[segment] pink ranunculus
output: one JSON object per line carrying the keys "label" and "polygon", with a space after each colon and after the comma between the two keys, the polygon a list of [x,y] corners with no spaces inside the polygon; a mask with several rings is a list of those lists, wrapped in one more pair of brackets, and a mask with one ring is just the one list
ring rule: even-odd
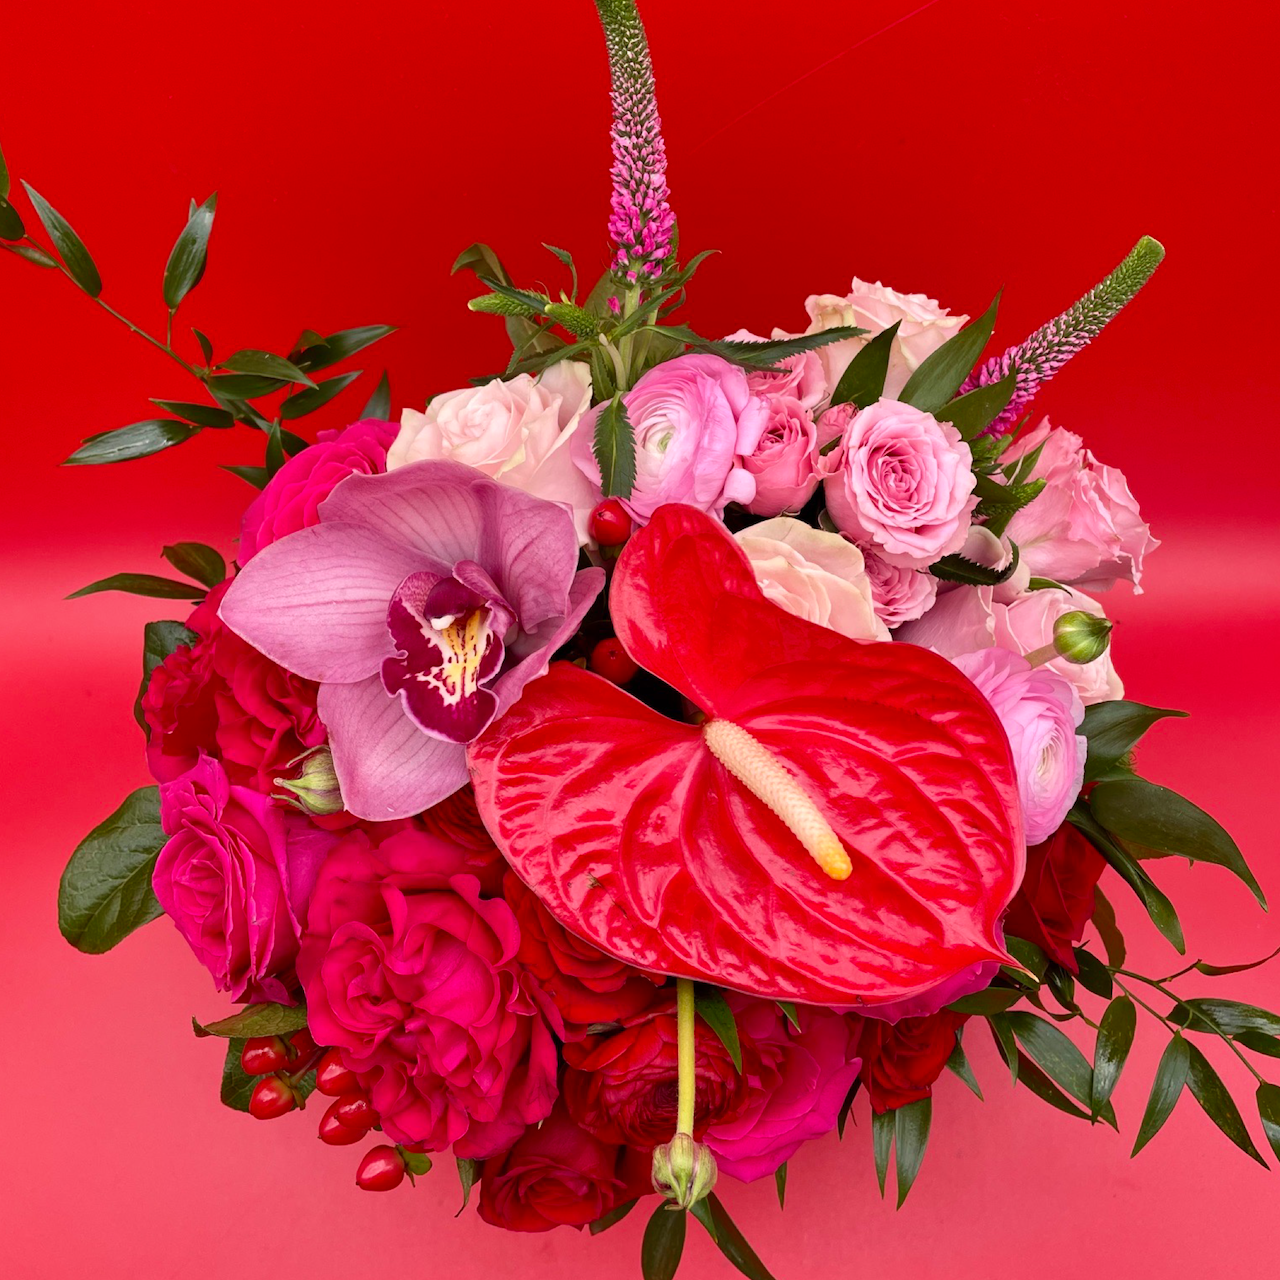
{"label": "pink ranunculus", "polygon": [[[715,355],[693,354],[671,359],[649,370],[623,398],[635,436],[636,476],[631,496],[622,503],[634,518],[645,524],[660,505],[679,502],[720,516],[728,502],[751,503],[756,491],[755,478],[741,462],[755,452],[769,416],[766,397],[751,393],[744,371]],[[573,435],[572,448],[576,464],[595,487],[600,485],[600,470],[592,450],[596,423],[604,405],[598,405],[584,417],[582,428]]]}
{"label": "pink ranunculus", "polygon": [[927,571],[893,565],[873,552],[867,550],[864,554],[865,571],[870,585],[874,610],[886,627],[893,628],[920,618],[930,610],[937,596],[939,581]]}
{"label": "pink ranunculus", "polygon": [[783,516],[762,522],[738,532],[736,539],[745,552],[764,595],[786,611],[859,641],[890,639],[886,625],[875,615],[871,585],[865,572],[862,551],[841,536],[814,528],[796,519]]}
{"label": "pink ranunculus", "polygon": [[484,1159],[510,1146],[527,1126],[547,1118],[555,1101],[557,1058],[552,1031],[562,1031],[555,1009],[516,962],[521,938],[515,916],[503,899],[484,897],[479,879],[467,869],[472,852],[418,829],[398,827],[385,836],[376,827],[350,831],[326,858],[312,896],[297,965],[307,998],[309,1027],[318,1042],[338,1048],[344,1065],[357,1073],[390,1139],[435,1151],[454,1144],[460,1157]]}
{"label": "pink ranunculus", "polygon": [[[815,411],[828,394],[824,371],[817,352],[806,351],[786,359],[773,369],[746,371],[748,387],[755,394],[777,397],[786,396],[796,399],[808,410]],[[726,341],[768,341],[745,329],[727,335]],[[773,338],[780,339],[793,336],[776,329]]]}
{"label": "pink ranunculus", "polygon": [[873,285],[854,278],[849,293],[843,297],[829,294],[808,297],[805,304],[811,321],[806,333],[820,332],[835,327],[849,325],[867,329],[866,335],[830,344],[818,350],[831,392],[858,351],[877,334],[899,321],[900,326],[893,342],[884,393],[887,397],[896,398],[915,369],[966,323],[968,316],[952,316],[926,295],[900,293],[877,282]]}
{"label": "pink ranunculus", "polygon": [[1096,589],[1107,589],[1120,579],[1130,580],[1139,591],[1144,556],[1159,545],[1143,520],[1122,472],[1098,463],[1079,436],[1060,428],[1051,428],[1047,418],[1015,444],[1004,457],[1014,463],[1039,448],[1041,452],[1027,479],[1045,479],[1045,489],[1009,521],[1008,535],[1020,548],[1022,560],[1032,575],[1068,584],[1084,584]]}
{"label": "pink ranunculus", "polygon": [[770,1175],[809,1139],[819,1137],[834,1129],[840,1108],[861,1066],[857,1053],[860,1019],[821,1008],[798,1006],[798,1030],[774,1003],[731,994],[728,998],[734,1011],[739,1033],[756,1046],[757,1056],[751,1061],[746,1105],[737,1116],[711,1125],[703,1138],[714,1153],[721,1172],[747,1182]]}
{"label": "pink ranunculus", "polygon": [[810,411],[795,397],[771,394],[767,399],[769,409],[766,427],[754,452],[743,460],[743,466],[755,478],[756,494],[746,506],[754,515],[771,516],[798,512],[815,492],[821,479],[819,444],[817,425]]}
{"label": "pink ranunculus", "polygon": [[250,505],[242,518],[239,560],[243,566],[265,546],[289,534],[318,523],[317,508],[337,484],[352,474],[377,474],[385,471],[387,451],[397,432],[395,424],[374,419],[364,419],[339,432],[323,432],[318,442],[286,461],[259,496]]}
{"label": "pink ranunculus", "polygon": [[955,427],[911,406],[883,398],[850,418],[841,438],[839,470],[823,481],[828,510],[838,529],[899,567],[922,568],[962,547],[969,529],[969,514],[977,504],[971,452]]}
{"label": "pink ranunculus", "polygon": [[975,684],[998,716],[1010,742],[1022,805],[1026,843],[1033,846],[1047,839],[1058,828],[1078,796],[1082,785],[1087,739],[1076,732],[1084,717],[1084,706],[1070,682],[1048,667],[1032,667],[1022,656],[994,647],[954,658],[953,663]]}
{"label": "pink ranunculus", "polygon": [[403,411],[400,430],[387,455],[387,471],[421,460],[454,459],[516,488],[562,505],[571,510],[580,542],[589,542],[587,520],[600,495],[574,463],[569,444],[591,402],[591,375],[585,364],[563,360],[535,378],[525,374],[435,396],[424,413],[409,409]]}
{"label": "pink ranunculus", "polygon": [[297,815],[289,813],[255,790],[230,784],[220,764],[202,755],[190,771],[160,787],[161,821],[168,838],[153,871],[153,888],[160,904],[213,977],[217,987],[237,999],[293,1002],[293,969],[303,919],[319,866],[335,838]]}

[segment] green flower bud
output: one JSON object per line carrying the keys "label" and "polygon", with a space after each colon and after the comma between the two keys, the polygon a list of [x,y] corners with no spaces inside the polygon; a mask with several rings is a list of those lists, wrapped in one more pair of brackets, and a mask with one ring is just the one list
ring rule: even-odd
{"label": "green flower bud", "polygon": [[1073,663],[1086,664],[1099,658],[1106,652],[1113,624],[1105,618],[1078,610],[1063,614],[1055,621],[1053,633],[1053,647],[1057,654]]}
{"label": "green flower bud", "polygon": [[326,815],[340,812],[344,805],[329,748],[322,745],[291,763],[302,765],[299,775],[295,779],[275,778],[274,783],[292,794],[288,797],[281,797],[305,812],[316,815]]}
{"label": "green flower bud", "polygon": [[717,1177],[717,1166],[710,1148],[694,1140],[690,1134],[677,1133],[669,1144],[656,1146],[653,1152],[652,1181],[656,1191],[682,1208],[689,1208],[707,1196],[714,1188]]}

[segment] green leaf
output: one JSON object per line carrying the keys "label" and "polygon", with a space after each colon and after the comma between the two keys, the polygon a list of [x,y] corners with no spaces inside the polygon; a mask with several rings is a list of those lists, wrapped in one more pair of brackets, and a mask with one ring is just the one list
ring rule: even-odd
{"label": "green leaf", "polygon": [[991,425],[1008,404],[1012,397],[1016,386],[1016,373],[1011,373],[998,381],[978,387],[950,401],[935,415],[942,421],[950,422],[966,441],[973,440]]}
{"label": "green leaf", "polygon": [[194,402],[171,401],[152,399],[152,403],[177,417],[200,426],[218,429],[228,429],[234,426],[235,418],[231,413],[222,408]]}
{"label": "green leaf", "polygon": [[167,839],[160,825],[158,787],[150,786],[132,792],[115,812],[90,832],[74,851],[61,878],[58,897],[58,924],[63,937],[80,951],[97,955],[112,948],[137,928],[163,913],[152,889],[151,878],[158,853]]}
{"label": "green leaf", "polygon": [[152,419],[142,421],[88,438],[66,461],[66,465],[97,465],[127,461],[154,454],[193,438],[202,429],[198,426],[170,419]]}
{"label": "green leaf", "polygon": [[231,1039],[228,1044],[223,1066],[220,1093],[220,1100],[226,1106],[237,1111],[248,1112],[250,1099],[259,1077],[251,1076],[244,1071],[241,1062],[241,1055],[245,1043],[245,1039]]}
{"label": "green leaf", "polygon": [[235,353],[222,362],[221,367],[233,373],[314,387],[314,383],[310,377],[287,359],[268,352],[254,349],[245,349]]}
{"label": "green leaf", "polygon": [[975,491],[981,498],[974,512],[975,516],[985,518],[988,531],[995,537],[1002,536],[1013,516],[1033,501],[1045,488],[1046,482],[1043,478],[1018,486],[1001,484],[988,476],[978,475]]}
{"label": "green leaf", "polygon": [[1086,708],[1080,731],[1087,739],[1088,747],[1085,769],[1085,782],[1093,782],[1111,772],[1119,762],[1125,759],[1136,743],[1158,720],[1168,717],[1186,718],[1186,712],[1156,708],[1125,700],[1115,700],[1097,703]]}
{"label": "green leaf", "polygon": [[1141,866],[1126,849],[1122,848],[1097,821],[1087,800],[1080,798],[1068,814],[1068,820],[1082,832],[1137,894],[1153,923],[1180,954],[1185,954],[1185,942],[1180,921],[1172,904]]}
{"label": "green leaf", "polygon": [[1107,958],[1108,964],[1115,968],[1123,967],[1127,953],[1124,937],[1119,929],[1112,904],[1100,888],[1095,886],[1094,895],[1094,909],[1091,921],[1102,942]]}
{"label": "green leaf", "polygon": [[1193,1096],[1212,1121],[1235,1145],[1265,1168],[1269,1166],[1254,1144],[1243,1122],[1239,1110],[1222,1080],[1197,1046],[1187,1041],[1188,1061],[1187,1084]]}
{"label": "green leaf", "polygon": [[0,196],[0,240],[9,241],[19,241],[25,236],[25,227],[17,210],[4,198]]}
{"label": "green leaf", "polygon": [[615,1225],[628,1215],[637,1204],[639,1199],[632,1199],[624,1202],[589,1224],[589,1231],[592,1236],[597,1235]]}
{"label": "green leaf", "polygon": [[1000,297],[998,293],[991,305],[983,315],[956,334],[922,362],[908,380],[898,399],[925,412],[937,414],[949,403],[968,376],[992,335]]}
{"label": "green leaf", "polygon": [[61,257],[69,275],[86,293],[95,298],[102,292],[102,281],[94,262],[80,238],[63,217],[28,184],[24,182],[24,186],[41,222]]}
{"label": "green leaf", "polygon": [[213,1036],[244,1039],[268,1036],[286,1036],[307,1026],[307,1013],[305,1005],[289,1006],[272,1003],[251,1004],[227,1017],[203,1025],[192,1018],[193,1030],[198,1037]]}
{"label": "green leaf", "polygon": [[1196,1025],[1193,1018],[1188,1029],[1200,1031],[1210,1029],[1221,1032],[1229,1036],[1235,1036],[1247,1031],[1273,1036],[1280,1035],[1280,1016],[1253,1005],[1231,1000],[1212,998],[1195,998],[1184,1001],[1182,1005],[1210,1024],[1208,1028]]}
{"label": "green leaf", "polygon": [[1017,569],[1020,557],[1019,548],[1011,542],[1012,555],[1009,564],[1000,570],[972,561],[957,553],[944,556],[929,566],[929,573],[942,580],[970,585],[988,586],[1001,584],[1009,579]]}
{"label": "green leaf", "polygon": [[777,1006],[794,1029],[798,1031],[801,1030],[795,1003],[787,1001],[776,1001]]}
{"label": "green leaf", "polygon": [[832,406],[849,402],[862,409],[877,401],[883,394],[892,349],[901,321],[897,321],[871,339],[857,352],[837,383],[830,402]]}
{"label": "green leaf", "polygon": [[979,1100],[983,1100],[983,1094],[962,1046],[959,1036],[957,1036],[956,1044],[946,1064],[947,1068],[953,1072],[974,1094]]}
{"label": "green leaf", "polygon": [[[1018,1050],[1016,1058],[1018,1065],[1018,1082],[1039,1098],[1065,1114],[1088,1121],[1093,1119],[1089,1113],[1078,1108],[1054,1083],[1044,1071],[1024,1053]],[[1113,1111],[1108,1103],[1105,1110],[1112,1127],[1116,1127]]]}
{"label": "green leaf", "polygon": [[1280,1159],[1280,1086],[1263,1081],[1258,1087],[1256,1094],[1257,1106],[1266,1137],[1275,1155]]}
{"label": "green leaf", "polygon": [[210,391],[221,399],[245,400],[258,398],[273,394],[289,384],[285,380],[262,376],[230,373],[217,375],[210,378],[208,384]]}
{"label": "green leaf", "polygon": [[172,620],[159,620],[146,623],[144,627],[142,678],[134,705],[134,716],[139,725],[149,734],[142,710],[142,700],[154,670],[181,645],[193,645],[199,637],[182,623]]}
{"label": "green leaf", "polygon": [[171,312],[176,310],[186,296],[199,282],[205,270],[208,244],[217,203],[217,192],[192,210],[187,223],[174,245],[166,266],[163,279],[164,302]]}
{"label": "green leaf", "polygon": [[240,478],[259,490],[263,489],[270,478],[265,468],[251,465],[224,465],[222,469]]}
{"label": "green leaf", "polygon": [[601,331],[600,321],[589,312],[573,304],[564,302],[549,302],[545,308],[545,314],[580,340],[595,338]]}
{"label": "green leaf", "polygon": [[406,1171],[411,1178],[424,1175],[432,1169],[432,1159],[424,1152],[413,1151],[399,1144],[397,1148],[406,1166]]}
{"label": "green leaf", "polygon": [[49,269],[56,269],[59,265],[58,261],[36,245],[3,243],[1,247],[38,266]]}
{"label": "green leaf", "polygon": [[785,1210],[785,1204],[788,1169],[788,1164],[785,1160],[775,1171],[775,1183],[780,1209]]}
{"label": "green leaf", "polygon": [[746,368],[756,370],[770,370],[788,358],[832,343],[864,334],[865,330],[850,326],[835,327],[816,333],[780,340],[755,341],[706,339],[684,326],[664,327],[663,332],[698,349],[718,356]]}
{"label": "green leaf", "polygon": [[153,598],[190,600],[198,601],[206,594],[202,588],[193,584],[146,574],[120,573],[94,582],[70,594],[66,599],[73,599],[107,591],[115,591]]}
{"label": "green leaf", "polygon": [[1090,1106],[1093,1084],[1091,1066],[1079,1049],[1059,1028],[1027,1011],[1015,1011],[1004,1015],[1010,1028],[1027,1053],[1045,1072],[1050,1078],[1084,1106]]}
{"label": "green leaf", "polygon": [[727,1260],[742,1274],[752,1280],[775,1280],[772,1275],[746,1240],[725,1209],[718,1197],[713,1192],[692,1207],[691,1212],[702,1224]]}
{"label": "green leaf", "polygon": [[947,1005],[947,1008],[955,1012],[988,1017],[992,1015],[1002,1013],[1023,998],[1020,991],[1005,988],[989,987],[981,991],[961,997]]}
{"label": "green leaf", "polygon": [[391,407],[391,398],[388,373],[384,370],[373,393],[361,412],[359,420],[374,419],[385,421],[390,419]]}
{"label": "green leaf", "polygon": [[734,1015],[721,991],[705,984],[698,984],[695,990],[695,1004],[696,1012],[717,1036],[728,1052],[737,1071],[741,1074],[742,1066],[741,1048]]}
{"label": "green leaf", "polygon": [[884,1198],[885,1187],[890,1156],[895,1130],[893,1111],[879,1112],[872,1109],[872,1125],[873,1157],[880,1194]]}
{"label": "green leaf", "polygon": [[1210,964],[1203,961],[1197,961],[1194,968],[1201,973],[1210,976],[1223,976],[1246,971],[1262,966],[1280,954],[1280,946],[1272,952],[1257,961],[1222,966]]}
{"label": "green leaf", "polygon": [[611,401],[602,409],[596,422],[593,451],[601,472],[601,483],[604,496],[630,497],[635,479],[635,449],[634,432],[621,394],[615,394]]}
{"label": "green leaf", "polygon": [[275,422],[269,430],[265,458],[265,467],[268,478],[272,477],[279,471],[285,460],[282,436],[279,424]]}
{"label": "green leaf", "polygon": [[1020,1053],[1012,1032],[1008,1025],[1004,1013],[987,1016],[988,1024],[1000,1055],[1009,1068],[1012,1081],[1016,1086],[1018,1080]]}
{"label": "green leaf", "polygon": [[1233,1038],[1237,1043],[1254,1051],[1275,1058],[1280,1058],[1280,1039],[1254,1031],[1243,1031]]}
{"label": "green leaf", "polygon": [[1093,1080],[1090,1108],[1097,1115],[1102,1107],[1110,1098],[1123,1069],[1134,1040],[1136,1029],[1136,1007],[1128,995],[1120,995],[1109,1004],[1100,1021],[1094,1056]]}
{"label": "green leaf", "polygon": [[641,1264],[643,1280],[673,1280],[679,1265],[684,1245],[687,1226],[687,1213],[684,1209],[668,1208],[665,1201],[658,1205],[649,1219],[644,1232],[641,1250]]}
{"label": "green leaf", "polygon": [[1024,968],[1042,980],[1048,968],[1049,962],[1047,955],[1039,946],[1027,940],[1014,936],[1006,936],[1006,949]]}
{"label": "green leaf", "polygon": [[570,269],[572,281],[571,286],[571,297],[576,299],[578,288],[578,272],[572,254],[565,250],[544,242],[543,247],[553,254],[559,261]]}
{"label": "green leaf", "polygon": [[314,412],[330,402],[353,381],[361,376],[361,371],[357,370],[320,381],[316,385],[286,399],[280,404],[280,417],[285,420],[293,420]]}
{"label": "green leaf", "polygon": [[1266,898],[1233,839],[1210,815],[1174,791],[1135,777],[1100,781],[1090,794],[1089,805],[1098,822],[1114,835],[1165,855],[1186,857],[1192,861],[1208,862],[1228,869],[1246,884],[1261,906],[1266,909]]}
{"label": "green leaf", "polygon": [[463,1197],[461,1206],[455,1215],[456,1218],[466,1209],[472,1189],[480,1171],[480,1163],[473,1159],[456,1158],[457,1170]]}
{"label": "green leaf", "polygon": [[213,356],[213,346],[211,341],[202,331],[193,328],[191,331],[201,349],[204,359],[207,364],[212,362]]}
{"label": "green leaf", "polygon": [[897,1182],[897,1207],[901,1208],[915,1182],[927,1148],[931,1122],[931,1098],[927,1097],[898,1108],[893,1112],[895,1137]]}
{"label": "green leaf", "polygon": [[176,570],[211,588],[223,582],[227,575],[227,568],[224,558],[213,548],[199,542],[182,542],[163,547],[162,555]]}
{"label": "green leaf", "polygon": [[342,330],[328,336],[321,346],[304,350],[298,362],[309,371],[313,372],[340,362],[395,332],[395,327],[386,325],[371,325]]}
{"label": "green leaf", "polygon": [[510,277],[495,253],[487,244],[474,243],[462,251],[455,260],[450,270],[450,275],[455,274],[460,270],[469,270],[476,274],[498,279],[503,283],[510,284]]}
{"label": "green leaf", "polygon": [[1078,947],[1073,949],[1078,967],[1078,978],[1082,986],[1093,994],[1108,1000],[1112,998],[1114,986],[1111,974],[1105,965],[1088,951]]}
{"label": "green leaf", "polygon": [[279,434],[284,452],[290,457],[295,456],[310,446],[310,442],[289,430],[281,428]]}
{"label": "green leaf", "polygon": [[11,175],[1,148],[0,150],[0,199],[7,200],[11,190]]}
{"label": "green leaf", "polygon": [[1190,1057],[1188,1044],[1181,1035],[1175,1035],[1162,1054],[1131,1155],[1135,1156],[1159,1131],[1172,1112],[1187,1080]]}
{"label": "green leaf", "polygon": [[857,1076],[853,1081],[839,1111],[837,1118],[837,1127],[838,1137],[842,1140],[848,1119],[850,1115],[853,1102],[861,1086],[861,1077]]}

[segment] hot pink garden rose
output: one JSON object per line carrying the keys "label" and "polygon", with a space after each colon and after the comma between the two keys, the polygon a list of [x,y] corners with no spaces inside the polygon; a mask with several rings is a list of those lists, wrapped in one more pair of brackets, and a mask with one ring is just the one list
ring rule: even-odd
{"label": "hot pink garden rose", "polygon": [[[623,398],[635,436],[636,478],[631,496],[622,502],[634,518],[643,523],[664,503],[681,503],[719,515],[730,501],[748,505],[756,494],[756,480],[742,462],[756,451],[770,412],[765,397],[751,393],[744,371],[714,355],[692,354],[669,360],[648,371]],[[604,406],[598,406],[584,417],[582,427],[573,435],[572,450],[577,465],[597,490],[601,473],[592,450],[596,422]]]}
{"label": "hot pink garden rose", "polygon": [[349,832],[327,857],[313,893],[297,965],[307,998],[309,1026],[317,1042],[339,1048],[344,1063],[358,1074],[389,1138],[435,1151],[455,1143],[458,1156],[484,1159],[509,1146],[525,1129],[550,1115],[556,1095],[556,1051],[552,1031],[562,1030],[553,1007],[516,962],[521,938],[514,914],[503,899],[484,897],[479,879],[467,868],[472,852],[416,829],[398,829],[383,837],[376,829]]}
{"label": "hot pink garden rose", "polygon": [[1032,846],[1046,840],[1056,831],[1079,794],[1082,785],[1087,740],[1076,732],[1084,717],[1084,706],[1068,680],[1045,667],[1032,668],[1025,658],[1002,649],[992,648],[954,658],[953,663],[972,681],[994,709],[1010,741],[1022,805],[1026,843]]}
{"label": "hot pink garden rose", "polygon": [[756,493],[746,507],[752,514],[771,516],[798,512],[817,489],[820,479],[820,457],[817,425],[810,411],[794,396],[768,396],[769,411],[765,429],[753,453],[743,461],[744,468],[755,478]]}
{"label": "hot pink garden rose", "polygon": [[883,559],[900,567],[923,568],[963,546],[969,527],[969,515],[976,504],[971,452],[954,427],[908,405],[884,398],[850,417],[841,437],[839,468],[823,482],[829,512],[838,529],[863,546],[868,545]]}

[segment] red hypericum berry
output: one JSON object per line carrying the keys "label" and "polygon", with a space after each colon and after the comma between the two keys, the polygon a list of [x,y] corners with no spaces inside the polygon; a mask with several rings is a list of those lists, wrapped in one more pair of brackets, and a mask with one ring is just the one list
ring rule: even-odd
{"label": "red hypericum berry", "polygon": [[290,1036],[290,1058],[294,1060],[314,1054],[318,1048],[309,1030],[304,1027]]}
{"label": "red hypericum berry", "polygon": [[297,1104],[297,1100],[293,1090],[286,1082],[277,1076],[271,1075],[259,1080],[250,1096],[249,1109],[251,1115],[262,1120],[279,1117],[294,1109]]}
{"label": "red hypericum berry", "polygon": [[363,1133],[379,1122],[379,1116],[372,1106],[368,1095],[358,1091],[345,1094],[337,1099],[330,1110],[342,1124]]}
{"label": "red hypericum berry", "polygon": [[256,1037],[246,1040],[241,1052],[241,1065],[246,1074],[254,1076],[261,1076],[270,1074],[285,1068],[290,1058],[288,1048],[283,1040],[277,1036]]}
{"label": "red hypericum berry", "polygon": [[609,547],[620,546],[628,540],[633,530],[633,522],[626,510],[616,498],[608,498],[596,506],[590,514],[588,527],[590,536],[601,546]]}
{"label": "red hypericum berry", "polygon": [[356,1184],[361,1189],[369,1191],[389,1191],[400,1185],[404,1178],[405,1168],[403,1157],[394,1146],[380,1145],[369,1150],[361,1161],[357,1173]]}
{"label": "red hypericum berry", "polygon": [[359,1084],[357,1076],[342,1064],[339,1049],[329,1049],[320,1060],[316,1069],[316,1089],[326,1096],[335,1097],[358,1090]]}
{"label": "red hypericum berry", "polygon": [[625,685],[637,674],[639,667],[626,652],[621,643],[616,637],[610,637],[601,641],[593,648],[590,658],[591,670],[618,685]]}
{"label": "red hypericum berry", "polygon": [[363,1140],[368,1129],[355,1128],[344,1124],[337,1114],[337,1108],[341,1105],[340,1100],[330,1106],[321,1119],[318,1132],[321,1141],[329,1145],[349,1145]]}

